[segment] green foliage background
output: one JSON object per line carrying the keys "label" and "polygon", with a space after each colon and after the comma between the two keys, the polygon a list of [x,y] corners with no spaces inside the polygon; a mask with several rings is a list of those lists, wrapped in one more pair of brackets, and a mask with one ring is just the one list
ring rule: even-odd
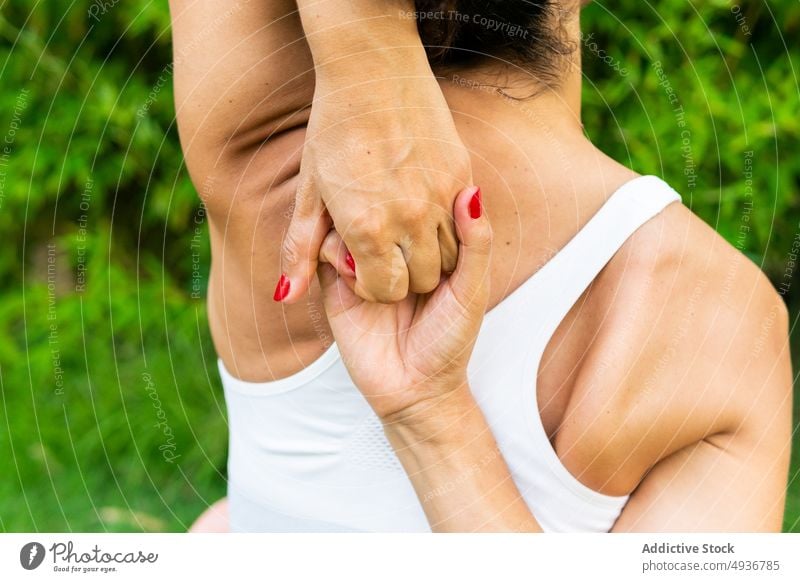
{"label": "green foliage background", "polygon": [[[54,0],[33,5],[25,0],[6,0],[0,7],[0,232],[7,243],[0,251],[0,531],[178,531],[225,491],[226,429],[224,407],[201,296],[193,292],[198,283],[204,290],[209,258],[204,218],[186,173],[174,125],[169,20],[166,4],[151,1],[101,2]],[[800,229],[799,85],[800,3],[747,0],[737,6],[723,0],[663,0],[657,3],[621,0],[611,3],[596,2],[584,10],[584,58],[586,75],[584,117],[588,133],[608,152],[640,172],[661,175],[683,194],[685,203],[761,266],[777,285],[785,284],[794,322],[800,285],[792,285],[791,246]],[[800,532],[800,462],[796,447],[784,529]],[[686,116],[681,128],[663,84],[666,78]],[[752,207],[748,210],[746,185],[752,178]],[[745,166],[746,151],[754,151],[751,169]],[[660,62],[664,75],[659,79],[654,63]]]}

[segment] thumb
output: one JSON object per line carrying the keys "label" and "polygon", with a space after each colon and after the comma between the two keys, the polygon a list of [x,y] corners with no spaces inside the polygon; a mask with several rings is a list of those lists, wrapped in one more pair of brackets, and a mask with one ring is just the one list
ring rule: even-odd
{"label": "thumb", "polygon": [[324,240],[320,254],[317,274],[320,281],[324,305],[329,321],[343,312],[364,302],[354,293],[355,275],[351,266],[352,256],[348,262],[349,253],[343,241],[336,230],[330,230]]}
{"label": "thumb", "polygon": [[323,203],[317,195],[310,182],[304,182],[298,189],[293,214],[282,247],[282,275],[276,288],[274,299],[289,304],[294,303],[306,294],[316,273],[319,255],[322,244],[331,226],[331,221],[325,210]]}
{"label": "thumb", "polygon": [[449,285],[452,293],[460,305],[470,310],[474,309],[483,314],[489,297],[489,272],[492,241],[492,230],[483,207],[480,187],[470,187],[460,192],[456,198],[454,209],[454,215],[459,244],[458,262],[456,269],[449,279]]}

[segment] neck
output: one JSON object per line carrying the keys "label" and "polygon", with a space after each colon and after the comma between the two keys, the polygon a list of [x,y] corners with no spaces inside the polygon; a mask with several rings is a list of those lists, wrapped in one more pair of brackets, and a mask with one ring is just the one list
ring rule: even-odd
{"label": "neck", "polygon": [[[581,119],[581,93],[582,77],[579,42],[580,34],[579,12],[576,5],[570,16],[562,22],[567,40],[577,48],[560,63],[554,64],[562,73],[557,87],[543,86],[535,74],[509,64],[486,63],[476,68],[449,74],[440,78],[442,89],[454,116],[462,115],[466,118],[459,123],[459,130],[467,142],[471,128],[482,125],[478,132],[480,140],[493,133],[506,135],[520,149],[539,162],[539,168],[551,167],[563,178],[564,172],[576,169],[564,166],[585,163],[584,156],[596,157],[599,153],[585,136]],[[501,144],[499,151],[508,151]]]}
{"label": "neck", "polygon": [[459,132],[473,155],[473,168],[476,180],[516,193],[518,203],[522,195],[539,209],[569,206],[579,222],[593,214],[606,197],[623,183],[635,176],[633,172],[604,155],[585,137],[580,117],[580,88],[581,74],[579,63],[573,63],[557,88],[539,88],[533,78],[487,68],[454,74],[442,80],[443,92],[454,115]]}

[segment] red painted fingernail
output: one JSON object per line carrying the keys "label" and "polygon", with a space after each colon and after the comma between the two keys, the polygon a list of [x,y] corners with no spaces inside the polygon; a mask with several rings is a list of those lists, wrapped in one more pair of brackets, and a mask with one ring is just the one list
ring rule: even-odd
{"label": "red painted fingernail", "polygon": [[290,281],[286,275],[282,274],[277,284],[273,297],[274,301],[279,302],[283,301],[288,295],[290,290]]}
{"label": "red painted fingernail", "polygon": [[479,187],[469,202],[469,212],[472,219],[477,219],[481,217],[482,213],[482,208],[481,191]]}
{"label": "red painted fingernail", "polygon": [[345,260],[348,267],[355,273],[356,269],[356,267],[354,259],[349,251],[346,254]]}

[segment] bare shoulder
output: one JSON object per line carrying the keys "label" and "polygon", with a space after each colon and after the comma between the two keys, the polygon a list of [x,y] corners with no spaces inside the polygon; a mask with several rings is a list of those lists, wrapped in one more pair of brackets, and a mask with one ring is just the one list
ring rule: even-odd
{"label": "bare shoulder", "polygon": [[788,346],[788,315],[784,301],[758,266],[726,241],[685,206],[674,203],[635,232],[603,274],[619,287],[620,293],[614,298],[606,297],[610,317],[622,317],[635,304],[641,311],[643,325],[629,332],[643,340],[641,357],[631,360],[633,373],[647,367],[653,370],[653,384],[724,386],[728,398],[756,380],[768,380],[761,376],[775,365],[780,355],[786,353]]}
{"label": "bare shoulder", "polygon": [[791,398],[791,370],[788,346],[788,317],[784,302],[758,267],[681,204],[672,204],[642,227],[625,244],[597,279],[587,300],[598,315],[597,332],[578,376],[562,432],[569,434],[595,435],[598,447],[573,447],[584,459],[572,459],[577,466],[599,465],[618,468],[603,486],[618,494],[630,490],[655,463],[672,454],[706,439],[728,443],[726,434],[751,435],[756,440],[774,437],[776,444],[785,436],[781,426]]}
{"label": "bare shoulder", "polygon": [[[618,316],[629,311],[631,305],[646,310],[646,319],[659,325],[658,329],[639,329],[638,333],[646,333],[659,343],[682,343],[704,352],[710,350],[720,357],[729,352],[739,353],[743,349],[749,352],[757,346],[756,355],[769,348],[768,340],[787,336],[788,316],[783,300],[759,267],[725,240],[682,204],[672,204],[634,233],[610,263],[599,281],[602,293],[599,299],[606,302],[610,316]],[[699,336],[691,332],[708,332]],[[607,295],[608,291],[615,291],[613,296]]]}

